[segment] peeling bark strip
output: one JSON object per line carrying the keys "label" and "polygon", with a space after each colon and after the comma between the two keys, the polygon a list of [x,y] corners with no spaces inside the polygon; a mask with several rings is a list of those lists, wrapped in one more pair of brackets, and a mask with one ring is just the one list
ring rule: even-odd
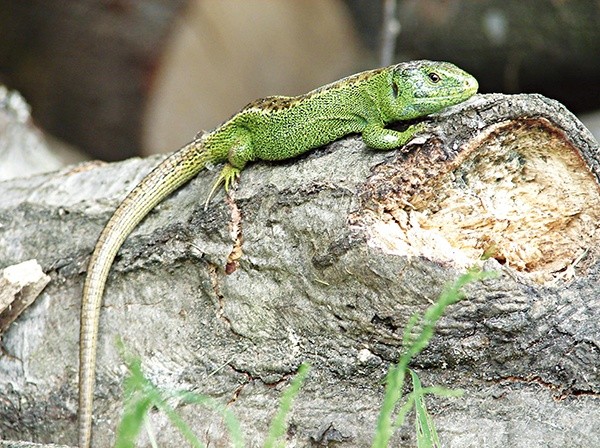
{"label": "peeling bark strip", "polygon": [[[347,138],[298,159],[276,164],[256,163],[246,169],[232,198],[216,197],[207,211],[203,204],[217,172],[199,176],[151,213],[122,247],[108,282],[100,328],[95,430],[97,446],[111,446],[122,405],[121,387],[125,370],[114,342],[117,335],[142,358],[144,371],[159,388],[196,390],[222,400],[240,418],[247,444],[261,446],[282,390],[302,361],[311,362],[311,372],[293,407],[286,444],[305,447],[336,442],[337,447],[370,447],[382,396],[382,381],[391,362],[397,360],[406,321],[437,298],[444,284],[486,253],[493,257],[484,266],[502,272],[501,277],[469,286],[466,299],[448,309],[429,347],[413,362],[424,384],[466,389],[460,399],[427,398],[444,446],[506,448],[515,446],[600,447],[600,316],[599,207],[600,149],[587,130],[562,105],[537,95],[480,95],[467,103],[430,118],[428,132],[403,152],[369,151],[359,138]],[[78,319],[84,268],[99,232],[123,196],[158,162],[152,157],[0,183],[0,267],[35,258],[52,280],[38,299],[3,335],[4,352],[0,354],[0,438],[75,443]],[[221,417],[204,408],[184,405],[177,410],[208,446],[230,446]],[[159,446],[182,446],[186,444],[159,414],[150,416]],[[392,446],[415,446],[413,424],[397,433]]]}
{"label": "peeling bark strip", "polygon": [[[379,168],[363,189],[363,200],[368,205],[372,201],[379,206],[370,217],[368,234],[371,244],[396,255],[421,256],[442,262],[450,262],[462,268],[472,265],[487,255],[541,283],[551,281],[566,274],[573,277],[575,265],[592,249],[597,248],[600,236],[600,189],[597,179],[580,151],[560,128],[546,118],[538,116],[516,118],[489,125],[454,151],[439,139],[431,139],[425,146],[409,154],[393,168]],[[584,266],[590,267],[596,256],[588,258]],[[382,184],[391,186],[383,192],[379,189]]]}

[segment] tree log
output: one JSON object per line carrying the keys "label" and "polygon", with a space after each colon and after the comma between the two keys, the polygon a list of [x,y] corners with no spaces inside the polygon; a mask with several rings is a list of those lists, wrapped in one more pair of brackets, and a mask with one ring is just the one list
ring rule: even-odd
{"label": "tree log", "polygon": [[[449,308],[428,348],[412,364],[425,384],[465,389],[463,398],[427,398],[444,447],[600,447],[600,332],[599,193],[600,165],[598,145],[575,117],[557,102],[537,95],[480,95],[429,119],[428,131],[402,151],[369,151],[358,137],[345,138],[297,159],[281,163],[255,163],[244,170],[239,187],[226,199],[220,193],[205,211],[203,205],[216,172],[203,173],[153,211],[124,244],[110,276],[101,317],[94,428],[96,446],[110,445],[122,407],[122,381],[126,372],[115,343],[116,336],[141,357],[144,371],[160,388],[197,390],[226,403],[241,421],[248,445],[262,443],[282,392],[303,360],[313,366],[288,419],[287,444],[302,446],[369,446],[373,437],[387,368],[398,359],[404,326],[413,313],[422,311],[437,298],[444,285],[474,263],[499,272],[500,276],[467,286],[465,299]],[[79,309],[86,262],[101,229],[121,199],[161,157],[103,165],[71,168],[52,174],[0,183],[0,268],[35,257],[52,280],[38,299],[7,331],[0,363],[0,438],[75,444]],[[208,446],[229,446],[222,417],[198,406],[180,406],[179,411]],[[160,414],[152,414],[152,424],[160,446],[182,446],[184,441]],[[414,425],[406,425],[395,434],[393,446],[414,446]]]}

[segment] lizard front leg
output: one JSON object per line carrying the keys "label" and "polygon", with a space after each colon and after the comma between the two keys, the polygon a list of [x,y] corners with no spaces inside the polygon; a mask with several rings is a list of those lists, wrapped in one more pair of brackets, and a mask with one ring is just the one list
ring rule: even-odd
{"label": "lizard front leg", "polygon": [[367,146],[374,149],[388,150],[397,148],[404,145],[413,138],[415,134],[424,130],[426,125],[423,123],[417,123],[419,124],[409,126],[405,131],[399,131],[388,129],[379,124],[371,124],[366,126],[362,133],[362,139]]}

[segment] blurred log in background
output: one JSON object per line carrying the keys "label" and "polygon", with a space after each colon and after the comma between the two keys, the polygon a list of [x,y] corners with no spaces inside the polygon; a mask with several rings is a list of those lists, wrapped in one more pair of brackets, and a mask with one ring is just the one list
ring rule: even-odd
{"label": "blurred log in background", "polygon": [[[0,0],[0,82],[20,91],[33,108],[33,116],[38,126],[96,158],[113,161],[139,154],[173,151],[193,137],[197,131],[214,127],[254,98],[275,94],[298,94],[353,72],[377,66],[382,18],[382,2],[368,0],[307,0],[300,2],[261,0],[81,0],[77,2],[48,2],[40,0]],[[426,58],[453,61],[476,76],[483,92],[537,92],[560,101],[577,114],[600,109],[600,4],[592,0],[569,1],[535,0],[526,2],[498,0],[441,2],[437,0],[399,0],[398,13],[400,29],[395,60]]]}

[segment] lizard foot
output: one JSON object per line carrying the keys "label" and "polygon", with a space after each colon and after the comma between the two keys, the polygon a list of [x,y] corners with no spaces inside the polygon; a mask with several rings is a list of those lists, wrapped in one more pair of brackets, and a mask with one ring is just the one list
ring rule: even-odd
{"label": "lizard foot", "polygon": [[240,174],[241,170],[228,163],[226,163],[224,167],[214,183],[212,188],[209,194],[205,204],[205,209],[207,208],[209,203],[211,199],[222,184],[223,184],[226,192],[228,192],[230,188],[239,176]]}

